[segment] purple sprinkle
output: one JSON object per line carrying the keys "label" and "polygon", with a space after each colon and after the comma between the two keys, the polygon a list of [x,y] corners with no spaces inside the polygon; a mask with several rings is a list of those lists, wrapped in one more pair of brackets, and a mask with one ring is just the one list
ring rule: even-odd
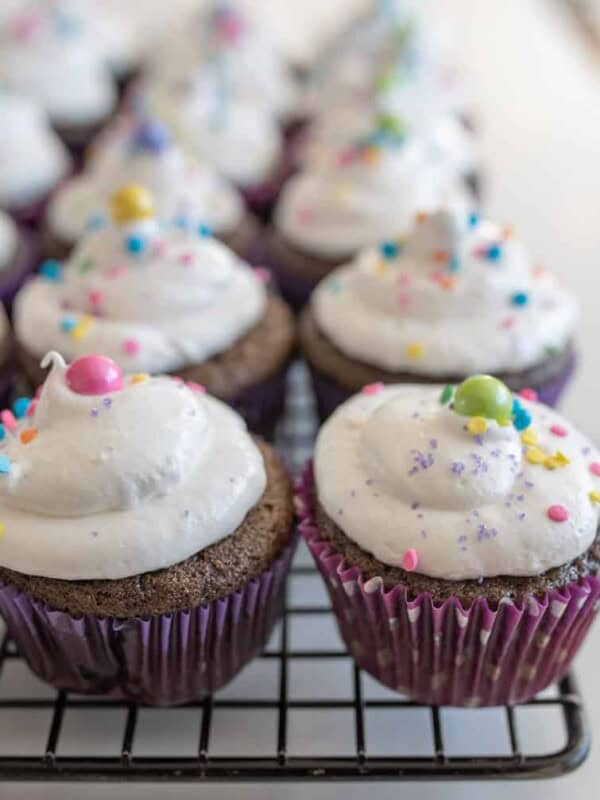
{"label": "purple sprinkle", "polygon": [[518,514],[518,519],[522,521],[526,517],[526,513],[524,512],[522,512]]}
{"label": "purple sprinkle", "polygon": [[112,405],[112,399],[108,397],[105,397],[102,402],[103,402],[103,404],[106,408],[110,408]]}
{"label": "purple sprinkle", "polygon": [[459,543],[466,542],[468,539],[469,538],[465,535],[460,535],[457,540]]}
{"label": "purple sprinkle", "polygon": [[421,537],[423,538],[427,538],[427,532],[425,530],[421,530]]}
{"label": "purple sprinkle", "polygon": [[98,416],[99,412],[97,408],[92,408],[90,412],[90,413],[92,417],[96,417]]}
{"label": "purple sprinkle", "polygon": [[484,444],[484,439],[482,435],[477,435],[474,437],[474,441],[480,446],[483,446]]}
{"label": "purple sprinkle", "polygon": [[98,535],[98,531],[93,531],[92,530],[91,535],[93,538],[97,538],[99,534]]}
{"label": "purple sprinkle", "polygon": [[464,472],[465,466],[462,462],[454,462],[452,465],[451,470],[453,474],[459,476]]}
{"label": "purple sprinkle", "polygon": [[435,450],[438,446],[438,441],[435,439],[431,439],[429,443],[430,448]]}
{"label": "purple sprinkle", "polygon": [[417,518],[422,519],[424,516],[424,514],[422,513],[418,513],[417,516]]}
{"label": "purple sprinkle", "polygon": [[501,455],[501,450],[499,449],[495,449],[491,451],[490,454],[492,457],[497,458]]}
{"label": "purple sprinkle", "polygon": [[352,498],[356,496],[356,490],[351,490],[350,494]]}
{"label": "purple sprinkle", "polygon": [[478,527],[477,534],[477,541],[480,542],[488,540],[495,538],[498,534],[497,530],[493,528],[489,528],[482,524]]}
{"label": "purple sprinkle", "polygon": [[591,450],[591,447],[587,446],[582,449],[582,455],[586,456],[590,454]]}
{"label": "purple sprinkle", "polygon": [[524,485],[527,489],[531,489],[534,488],[534,483],[530,481],[525,481]]}
{"label": "purple sprinkle", "polygon": [[516,497],[516,500],[519,502],[523,502],[525,498],[524,495],[521,494]]}
{"label": "purple sprinkle", "polygon": [[415,501],[410,505],[411,510],[414,510],[418,509],[420,505],[419,502]]}
{"label": "purple sprinkle", "polygon": [[512,507],[512,503],[507,501],[506,503],[505,501],[505,506],[506,508],[510,508]]}
{"label": "purple sprinkle", "polygon": [[373,479],[369,479],[365,481],[365,485],[370,487],[371,486],[372,486],[374,482]]}

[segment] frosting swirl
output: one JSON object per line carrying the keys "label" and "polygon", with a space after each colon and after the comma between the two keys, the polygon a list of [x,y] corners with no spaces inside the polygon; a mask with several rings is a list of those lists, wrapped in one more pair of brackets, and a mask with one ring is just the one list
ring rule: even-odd
{"label": "frosting swirl", "polygon": [[18,210],[42,198],[49,193],[68,171],[70,167],[69,157],[63,145],[51,130],[43,113],[32,103],[26,99],[12,94],[0,91],[0,117],[2,121],[0,128],[0,207],[12,210]]}
{"label": "frosting swirl", "polygon": [[154,215],[152,195],[141,187],[129,186],[116,193],[112,203],[112,220],[87,232],[61,271],[57,264],[46,265],[42,275],[29,282],[18,295],[15,308],[15,330],[20,343],[32,354],[39,355],[50,345],[61,349],[70,360],[86,353],[103,352],[129,369],[152,372],[173,371],[185,365],[199,363],[227,349],[260,321],[266,302],[266,290],[259,276],[222,243],[210,237],[204,226],[187,217],[162,222]]}
{"label": "frosting swirl", "polygon": [[[18,243],[18,234],[17,229],[12,219],[0,211],[0,271],[7,269],[13,261],[17,251]],[[3,329],[0,333],[4,333]]]}
{"label": "frosting swirl", "polygon": [[[30,404],[26,415],[10,427],[0,445],[0,502],[4,532],[0,546],[0,563],[12,570],[59,579],[115,579],[169,567],[233,533],[265,490],[266,476],[261,454],[246,430],[242,420],[223,404],[170,378],[125,379],[109,361],[96,356],[73,363],[69,369],[58,354],[52,353],[44,360],[53,366],[38,399]],[[149,435],[160,428],[161,436]],[[97,393],[87,391],[90,383]]]}
{"label": "frosting swirl", "polygon": [[571,561],[585,552],[596,536],[600,513],[600,455],[580,433],[555,412],[535,402],[519,399],[514,425],[499,424],[495,419],[463,416],[439,400],[442,387],[405,385],[368,388],[341,406],[322,429],[316,445],[315,468],[318,496],[322,507],[351,540],[385,564],[413,569],[426,576],[454,580],[499,576],[533,576]]}
{"label": "frosting swirl", "polygon": [[172,220],[182,215],[201,219],[216,233],[232,232],[244,216],[243,200],[234,187],[207,165],[203,165],[187,157],[179,146],[173,142],[167,128],[157,122],[131,119],[119,122],[112,131],[105,134],[86,171],[72,179],[54,195],[48,210],[48,217],[51,230],[67,241],[76,241],[83,233],[92,214],[96,220],[104,216],[112,193],[124,183],[140,183],[152,190],[156,199],[158,216]]}
{"label": "frosting swirl", "polygon": [[411,235],[403,241],[394,239],[361,254],[351,263],[337,270],[313,292],[312,307],[319,328],[345,355],[392,372],[406,371],[431,376],[465,375],[482,370],[499,372],[524,370],[543,361],[551,349],[562,349],[573,335],[578,313],[574,297],[555,281],[555,277],[535,266],[522,243],[508,229],[480,219],[476,214],[461,216],[443,209],[416,223]]}

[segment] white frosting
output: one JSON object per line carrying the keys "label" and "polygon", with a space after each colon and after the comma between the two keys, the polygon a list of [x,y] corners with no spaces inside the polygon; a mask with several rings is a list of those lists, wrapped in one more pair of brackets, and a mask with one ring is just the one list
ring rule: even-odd
{"label": "white frosting", "polygon": [[242,188],[249,188],[269,179],[278,169],[283,153],[283,140],[277,121],[261,108],[228,93],[216,69],[208,68],[176,86],[169,86],[147,83],[140,87],[140,104],[169,125],[180,142],[190,153],[202,161],[210,163],[222,174]]}
{"label": "white frosting", "polygon": [[[161,569],[182,561],[234,532],[265,491],[266,475],[262,457],[239,416],[217,400],[194,392],[170,378],[154,378],[142,383],[126,383],[124,390],[101,397],[85,396],[71,392],[65,380],[65,364],[57,354],[52,354],[53,366],[33,415],[21,421],[15,434],[8,434],[0,444],[0,453],[10,460],[10,471],[0,476],[0,505],[4,531],[0,544],[0,564],[23,573],[61,579],[116,579]],[[38,432],[35,440],[23,445],[18,434],[24,429],[34,427]]]}
{"label": "white frosting", "polygon": [[[523,244],[494,223],[480,222],[471,227],[466,218],[442,210],[416,225],[410,237],[398,245],[399,255],[384,257],[381,248],[364,251],[351,263],[336,270],[313,293],[312,306],[319,329],[347,356],[393,372],[404,371],[431,376],[465,375],[480,371],[492,372],[519,371],[544,361],[548,348],[562,348],[573,335],[578,316],[575,298],[549,274],[536,268]],[[487,254],[490,248],[499,247],[499,257],[493,261]]]}
{"label": "white frosting", "polygon": [[[197,224],[190,219],[187,228],[151,219],[126,225],[111,224],[98,230],[91,230],[81,241],[66,264],[61,281],[49,281],[41,276],[30,281],[17,296],[14,315],[16,336],[29,353],[40,356],[49,346],[59,350],[70,360],[84,354],[103,353],[120,363],[129,371],[164,372],[201,362],[228,349],[259,322],[266,306],[266,289],[253,270],[218,240],[199,236]],[[145,246],[144,253],[129,253],[125,245],[129,236],[141,239]],[[65,330],[65,319],[76,325],[74,330]]]}
{"label": "white frosting", "polygon": [[[390,386],[373,395],[359,394],[340,407],[320,431],[316,447],[315,466],[318,497],[328,515],[355,543],[387,565],[402,566],[403,554],[414,549],[418,554],[418,573],[450,580],[497,576],[533,576],[566,563],[585,552],[596,536],[600,506],[589,498],[589,492],[600,490],[600,479],[592,474],[589,466],[600,458],[584,437],[555,412],[543,406],[523,401],[522,405],[531,413],[539,448],[553,455],[559,449],[572,463],[553,470],[528,462],[519,434],[512,425],[503,428],[488,419],[488,430],[477,439],[466,431],[467,420],[439,402],[441,387],[404,386]],[[549,518],[548,508],[557,505],[565,506],[569,519],[559,523]],[[549,429],[558,424],[568,435],[558,437]]]}
{"label": "white frosting", "polygon": [[284,188],[276,209],[275,224],[290,243],[307,252],[323,257],[343,259],[352,255],[362,248],[374,244],[387,237],[404,233],[408,230],[417,211],[433,211],[446,203],[466,213],[472,202],[462,180],[450,162],[433,151],[422,138],[408,138],[403,143],[374,148],[374,160],[357,154],[350,163],[330,164],[328,168],[307,170],[290,179]]}
{"label": "white frosting", "polygon": [[0,126],[0,207],[13,210],[27,206],[48,194],[70,169],[70,162],[68,154],[58,138],[51,130],[44,115],[34,104],[22,97],[0,92],[0,118],[3,122]]}
{"label": "white frosting", "polygon": [[[10,217],[0,211],[0,271],[9,267],[13,261],[18,247],[18,232],[16,226]],[[4,332],[1,330],[0,335]]]}
{"label": "white frosting", "polygon": [[148,187],[156,198],[158,214],[161,218],[173,219],[182,214],[201,220],[217,233],[231,233],[244,217],[244,203],[236,189],[212,168],[187,157],[179,146],[171,142],[166,129],[151,123],[152,130],[164,140],[154,148],[141,140],[144,130],[150,130],[148,125],[134,123],[125,125],[119,123],[114,133],[103,139],[106,143],[99,146],[104,152],[95,154],[86,171],[71,180],[54,195],[48,210],[48,219],[51,230],[62,239],[71,242],[78,240],[85,230],[86,224],[92,215],[105,214],[111,194],[123,184],[138,183]]}
{"label": "white frosting", "polygon": [[101,45],[97,45],[78,19],[65,18],[51,7],[33,2],[0,30],[0,80],[7,88],[28,96],[40,104],[48,113],[55,125],[81,125],[96,124],[110,114],[116,102],[116,91],[106,63],[105,51]]}
{"label": "white frosting", "polygon": [[245,103],[256,106],[279,118],[292,115],[297,101],[297,90],[285,59],[266,29],[248,18],[235,3],[221,2],[199,12],[193,20],[188,20],[157,49],[149,62],[149,75],[154,82],[172,84],[207,69],[216,69],[222,74],[228,92]]}

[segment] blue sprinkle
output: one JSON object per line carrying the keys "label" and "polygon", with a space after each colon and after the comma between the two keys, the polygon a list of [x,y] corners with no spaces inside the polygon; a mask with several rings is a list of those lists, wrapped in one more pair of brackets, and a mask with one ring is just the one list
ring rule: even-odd
{"label": "blue sprinkle", "polygon": [[532,418],[529,412],[525,409],[521,408],[515,416],[513,423],[517,431],[521,431],[525,430],[530,427],[532,422]]}
{"label": "blue sprinkle", "polygon": [[513,397],[512,411],[512,415],[517,415],[521,410],[522,412],[523,408],[519,399],[515,397],[514,399]]}
{"label": "blue sprinkle", "polygon": [[60,325],[61,330],[67,332],[71,332],[75,328],[77,324],[76,320],[72,317],[66,317],[61,320]]}
{"label": "blue sprinkle", "polygon": [[209,238],[213,236],[213,232],[211,227],[205,224],[200,224],[198,228],[198,233],[201,238]]}
{"label": "blue sprinkle", "polygon": [[40,275],[50,282],[59,282],[62,278],[62,266],[60,262],[54,259],[46,259],[41,265],[39,271]]}
{"label": "blue sprinkle", "polygon": [[126,248],[129,253],[136,255],[143,253],[146,247],[146,242],[144,238],[138,235],[134,235],[128,236],[125,243]]}
{"label": "blue sprinkle", "polygon": [[511,297],[511,301],[512,305],[519,307],[523,307],[527,305],[529,300],[528,294],[524,292],[515,292]]}
{"label": "blue sprinkle", "polygon": [[183,230],[188,230],[190,222],[189,218],[183,215],[180,215],[175,218],[175,226]]}
{"label": "blue sprinkle", "polygon": [[0,453],[0,474],[7,474],[10,472],[11,464],[10,459],[5,455]]}
{"label": "blue sprinkle", "polygon": [[0,424],[0,441],[6,438],[6,431],[4,425]]}
{"label": "blue sprinkle", "polygon": [[160,153],[171,144],[171,139],[168,131],[161,123],[154,121],[145,121],[138,129],[135,134],[133,145],[135,149],[142,151],[147,151],[156,153]]}
{"label": "blue sprinkle", "polygon": [[380,245],[380,252],[383,257],[390,260],[395,258],[399,255],[400,251],[400,247],[394,242],[390,241],[386,241]]}
{"label": "blue sprinkle", "polygon": [[86,228],[91,231],[95,231],[103,229],[107,226],[107,220],[104,214],[97,213],[89,216],[86,223]]}
{"label": "blue sprinkle", "polygon": [[489,246],[486,252],[486,258],[491,261],[498,261],[501,257],[502,253],[501,246],[497,244]]}
{"label": "blue sprinkle", "polygon": [[449,268],[450,272],[455,273],[459,271],[461,266],[461,262],[459,257],[457,255],[453,255],[449,263]]}
{"label": "blue sprinkle", "polygon": [[29,407],[31,403],[31,399],[27,397],[19,397],[13,402],[12,408],[16,418],[23,418],[26,414]]}
{"label": "blue sprinkle", "polygon": [[479,223],[480,219],[480,215],[477,212],[473,212],[469,215],[468,219],[468,223],[471,228],[472,228],[476,227]]}

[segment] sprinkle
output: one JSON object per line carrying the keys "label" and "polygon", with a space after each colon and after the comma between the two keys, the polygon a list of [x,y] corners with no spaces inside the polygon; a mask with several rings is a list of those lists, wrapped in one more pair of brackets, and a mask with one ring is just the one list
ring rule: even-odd
{"label": "sprinkle", "polygon": [[315,218],[315,214],[312,210],[305,208],[301,208],[303,209],[299,209],[297,216],[298,216],[298,221],[302,224],[309,224],[313,222]]}
{"label": "sprinkle", "polygon": [[502,253],[501,244],[493,244],[488,247],[485,252],[485,257],[489,260],[494,262],[500,260]]}
{"label": "sprinkle", "polygon": [[20,438],[21,443],[26,444],[30,443],[32,441],[37,437],[38,433],[37,429],[33,428],[29,428],[22,431],[19,438]]}
{"label": "sprinkle", "polygon": [[449,267],[450,272],[455,273],[459,271],[461,267],[461,261],[458,255],[453,255],[450,260],[448,264],[448,269]]}
{"label": "sprinkle", "polygon": [[180,215],[175,218],[174,222],[175,226],[182,230],[187,230],[189,226],[189,218],[183,215]]}
{"label": "sprinkle", "polygon": [[3,537],[5,533],[5,525],[2,523],[0,523],[0,539],[3,538]]}
{"label": "sprinkle", "polygon": [[407,293],[403,292],[399,292],[397,296],[398,305],[399,305],[401,309],[405,310],[409,306],[411,301],[410,297]]}
{"label": "sprinkle", "polygon": [[564,427],[560,425],[556,424],[550,427],[550,432],[555,435],[559,437],[566,437],[568,434],[568,430]]}
{"label": "sprinkle", "polygon": [[134,255],[138,255],[144,252],[146,246],[146,242],[144,238],[138,235],[133,234],[127,237],[125,241],[125,248],[130,254]]}
{"label": "sprinkle", "polygon": [[591,463],[589,468],[591,473],[596,476],[600,477],[600,462],[594,462],[592,463]]}
{"label": "sprinkle", "polygon": [[379,249],[381,254],[385,259],[390,260],[394,259],[399,255],[400,251],[399,245],[392,241],[386,241],[380,245]]}
{"label": "sprinkle", "polygon": [[83,316],[76,325],[71,331],[71,335],[73,339],[80,340],[84,339],[90,332],[94,325],[94,321],[92,317]]}
{"label": "sprinkle", "polygon": [[596,490],[594,490],[589,492],[589,498],[591,502],[595,504],[599,504],[600,502],[600,492]]}
{"label": "sprinkle", "polygon": [[58,282],[62,280],[62,266],[60,262],[54,259],[46,259],[41,265],[39,271],[40,275],[49,282]]}
{"label": "sprinkle", "polygon": [[11,467],[11,463],[9,458],[5,454],[0,454],[0,474],[9,474]]}
{"label": "sprinkle", "polygon": [[402,566],[406,572],[410,572],[415,571],[418,565],[419,561],[419,557],[418,552],[414,549],[408,549],[404,554],[402,558]]}
{"label": "sprinkle", "polygon": [[416,215],[416,223],[421,224],[428,220],[429,214],[426,212],[421,211],[423,212],[418,212]]}
{"label": "sprinkle", "polygon": [[211,238],[213,234],[212,228],[205,224],[200,224],[198,228],[198,233],[201,238]]}
{"label": "sprinkle", "polygon": [[150,377],[147,373],[139,373],[133,375],[130,380],[131,384],[139,384],[148,381]]}
{"label": "sprinkle", "polygon": [[424,345],[418,342],[414,342],[409,344],[406,348],[406,354],[408,358],[417,360],[423,357],[425,350]]}
{"label": "sprinkle", "polygon": [[531,447],[527,449],[525,456],[527,461],[532,464],[536,465],[540,465],[544,463],[547,457],[547,455],[540,449],[536,447]]}
{"label": "sprinkle", "polygon": [[548,469],[555,469],[561,467],[569,466],[571,462],[561,451],[557,451],[553,456],[548,456],[543,465]]}
{"label": "sprinkle", "polygon": [[193,392],[199,394],[206,394],[206,388],[202,385],[196,382],[190,381],[186,382],[186,384],[189,389]]}
{"label": "sprinkle", "polygon": [[532,446],[537,444],[537,436],[535,432],[530,427],[522,433],[520,438],[523,444],[527,445]]}
{"label": "sprinkle", "polygon": [[101,291],[97,290],[92,290],[88,295],[88,300],[91,305],[96,306],[100,305],[104,299],[104,295]]}
{"label": "sprinkle", "polygon": [[380,382],[376,382],[378,383],[374,383],[366,385],[362,388],[361,393],[367,395],[371,396],[379,394],[384,388],[384,384]]}
{"label": "sprinkle", "polygon": [[500,328],[504,330],[508,330],[512,328],[514,326],[515,322],[515,318],[513,317],[505,317],[500,323]]}
{"label": "sprinkle", "polygon": [[450,253],[445,250],[439,250],[437,251],[433,251],[432,256],[432,260],[438,263],[446,264],[450,258]]}
{"label": "sprinkle", "polygon": [[537,402],[538,398],[538,393],[534,389],[528,388],[523,388],[519,393],[519,397],[528,401]]}
{"label": "sprinkle", "polygon": [[515,292],[511,297],[511,305],[518,307],[523,307],[527,305],[529,301],[529,295],[525,292]]}
{"label": "sprinkle", "polygon": [[17,425],[16,420],[14,414],[9,410],[7,409],[0,412],[0,420],[4,426],[5,429],[12,433],[15,431]]}
{"label": "sprinkle", "polygon": [[126,267],[122,265],[117,265],[108,269],[106,272],[107,277],[114,279],[116,279],[123,276],[127,271]]}
{"label": "sprinkle", "polygon": [[477,212],[473,212],[469,215],[468,219],[468,223],[471,228],[475,227],[479,224],[480,220],[480,216]]}
{"label": "sprinkle", "polygon": [[85,258],[79,263],[78,268],[80,273],[86,273],[93,269],[95,262],[90,258]]}
{"label": "sprinkle", "polygon": [[181,265],[185,266],[189,266],[193,263],[194,257],[193,253],[189,252],[185,252],[180,255],[178,260]]}
{"label": "sprinkle", "polygon": [[264,285],[270,284],[271,279],[271,272],[268,268],[262,267],[254,267],[254,274],[259,282]]}
{"label": "sprinkle", "polygon": [[530,427],[532,420],[531,414],[525,409],[519,406],[514,416],[513,423],[517,431],[523,431]]}
{"label": "sprinkle", "polygon": [[445,405],[449,404],[453,398],[454,392],[454,385],[449,384],[444,387],[439,399],[440,404]]}
{"label": "sprinkle", "polygon": [[105,216],[101,214],[97,213],[91,215],[86,222],[86,228],[91,231],[98,230],[105,228],[107,224],[107,220]]}
{"label": "sprinkle", "polygon": [[74,317],[64,317],[60,322],[60,326],[61,330],[69,333],[76,327],[77,323]]}
{"label": "sprinkle", "polygon": [[550,520],[557,522],[563,522],[569,519],[569,512],[563,505],[557,504],[549,507],[547,511],[547,515]]}
{"label": "sprinkle", "polygon": [[138,340],[130,338],[123,341],[122,346],[122,351],[128,355],[135,355],[140,352],[141,346]]}
{"label": "sprinkle", "polygon": [[467,426],[467,430],[473,435],[481,435],[486,432],[488,426],[485,418],[481,417],[473,417],[468,420]]}
{"label": "sprinkle", "polygon": [[103,405],[107,408],[110,408],[112,405],[112,399],[108,397],[104,397],[102,403],[103,401]]}
{"label": "sprinkle", "polygon": [[6,435],[6,431],[4,425],[0,424],[0,441],[5,439]]}
{"label": "sprinkle", "polygon": [[505,240],[510,239],[514,237],[514,230],[513,226],[508,225],[503,227],[502,235]]}
{"label": "sprinkle", "polygon": [[30,405],[31,399],[27,397],[19,397],[13,402],[12,407],[13,411],[16,418],[19,419],[25,416]]}
{"label": "sprinkle", "polygon": [[34,414],[38,404],[38,399],[34,398],[30,403],[26,413],[27,418],[28,417],[33,417]]}

